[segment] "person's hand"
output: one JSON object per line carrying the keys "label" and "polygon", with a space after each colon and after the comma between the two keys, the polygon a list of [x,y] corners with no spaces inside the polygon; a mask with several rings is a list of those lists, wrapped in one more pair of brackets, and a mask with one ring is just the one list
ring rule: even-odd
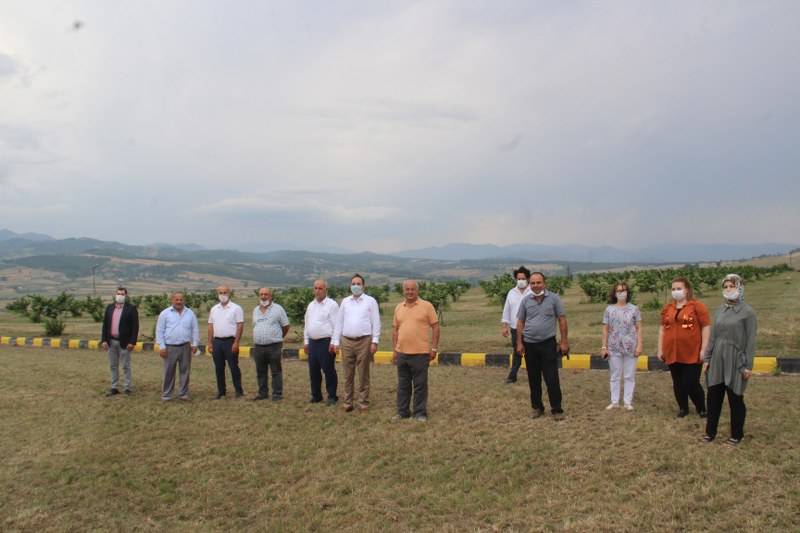
{"label": "person's hand", "polygon": [[525,348],[523,343],[518,342],[517,345],[517,352],[521,354],[522,356],[525,352]]}
{"label": "person's hand", "polygon": [[211,355],[212,353],[213,355],[213,341],[209,341],[207,344],[206,349],[207,353]]}
{"label": "person's hand", "polygon": [[[198,347],[193,345],[191,348],[192,355],[197,355],[198,351]],[[210,351],[209,353],[211,353]]]}
{"label": "person's hand", "polygon": [[238,355],[240,350],[240,347],[238,342],[234,342],[232,346],[232,352],[234,355]]}
{"label": "person's hand", "polygon": [[708,362],[704,362],[702,366],[701,374],[705,374],[708,370],[709,366],[709,363]]}
{"label": "person's hand", "polygon": [[562,355],[564,356],[568,356],[569,352],[569,344],[567,340],[566,339],[562,339],[560,343],[560,350]]}
{"label": "person's hand", "polygon": [[430,352],[429,357],[430,361],[432,361],[436,358],[438,351],[434,349],[433,348]]}
{"label": "person's hand", "polygon": [[159,354],[162,359],[166,359],[167,357],[167,350],[165,349],[161,349],[159,353]]}
{"label": "person's hand", "polygon": [[393,350],[392,355],[392,363],[396,365],[397,364],[398,354],[396,350]]}
{"label": "person's hand", "polygon": [[601,350],[601,354],[603,358],[603,359],[607,359],[609,356],[609,352],[607,348],[605,347],[604,346]]}
{"label": "person's hand", "polygon": [[333,344],[330,344],[329,347],[329,352],[335,356],[336,355],[338,350],[338,346]]}
{"label": "person's hand", "polygon": [[657,355],[658,359],[662,360],[661,361],[666,363],[665,357],[663,353],[664,352],[659,351]]}
{"label": "person's hand", "polygon": [[378,346],[376,343],[372,343],[370,347],[370,354],[374,355],[377,352]]}
{"label": "person's hand", "polygon": [[635,355],[638,359],[639,356],[641,356],[643,350],[641,346],[637,346],[635,350]]}
{"label": "person's hand", "polygon": [[742,372],[742,376],[744,380],[749,380],[752,375],[752,371],[749,369],[744,369]]}
{"label": "person's hand", "polygon": [[509,337],[510,333],[510,331],[508,325],[504,324],[502,327],[502,336],[505,337]]}
{"label": "person's hand", "polygon": [[303,346],[303,350],[306,355],[309,355],[309,346],[308,344],[304,344]]}
{"label": "person's hand", "polygon": [[103,342],[102,345],[101,344],[103,350],[108,350],[109,348],[109,346],[107,342]]}
{"label": "person's hand", "polygon": [[128,344],[126,348],[128,352],[129,351],[133,351],[135,348],[135,344]]}

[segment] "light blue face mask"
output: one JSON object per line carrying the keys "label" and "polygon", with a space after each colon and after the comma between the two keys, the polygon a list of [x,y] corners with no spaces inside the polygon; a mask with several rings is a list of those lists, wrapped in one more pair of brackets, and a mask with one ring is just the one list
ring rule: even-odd
{"label": "light blue face mask", "polygon": [[351,291],[353,295],[357,297],[363,294],[363,286],[354,284],[352,285],[351,286]]}

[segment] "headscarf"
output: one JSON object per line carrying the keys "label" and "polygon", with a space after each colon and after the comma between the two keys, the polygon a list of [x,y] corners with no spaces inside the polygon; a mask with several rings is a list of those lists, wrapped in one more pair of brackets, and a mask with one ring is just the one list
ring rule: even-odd
{"label": "headscarf", "polygon": [[737,303],[744,302],[744,287],[742,278],[736,274],[732,273],[727,275],[723,278],[722,282],[723,288],[726,281],[730,281],[734,283],[734,285],[738,292],[738,298]]}

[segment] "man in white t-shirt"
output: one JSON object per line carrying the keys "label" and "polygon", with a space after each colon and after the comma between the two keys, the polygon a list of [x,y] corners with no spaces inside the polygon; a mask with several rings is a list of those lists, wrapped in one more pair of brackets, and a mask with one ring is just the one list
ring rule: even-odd
{"label": "man in white t-shirt", "polygon": [[241,374],[238,361],[240,340],[242,335],[244,321],[242,307],[230,301],[230,288],[223,285],[217,288],[219,303],[211,308],[208,321],[208,350],[212,355],[215,367],[217,386],[217,395],[214,399],[220,399],[226,397],[226,387],[225,368],[226,362],[230,370],[236,398],[241,398],[244,394],[241,382]]}

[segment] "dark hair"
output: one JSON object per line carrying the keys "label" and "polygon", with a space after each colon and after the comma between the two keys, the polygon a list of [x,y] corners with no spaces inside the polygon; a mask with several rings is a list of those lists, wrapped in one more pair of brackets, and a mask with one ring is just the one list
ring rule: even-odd
{"label": "dark hair", "polygon": [[518,268],[513,270],[513,277],[516,279],[519,273],[525,274],[527,280],[528,279],[529,279],[531,274],[529,270],[525,266],[521,266]]}
{"label": "dark hair", "polygon": [[676,282],[684,284],[686,288],[686,293],[687,291],[686,298],[688,300],[694,300],[694,296],[692,286],[690,282],[686,277],[682,276],[676,276],[670,283],[676,283]]}
{"label": "dark hair", "polygon": [[608,297],[608,303],[612,304],[616,304],[618,301],[616,295],[617,287],[624,286],[628,294],[627,302],[632,302],[633,293],[630,287],[626,281],[618,281],[612,285]]}
{"label": "dark hair", "polygon": [[118,287],[115,292],[124,291],[124,292],[127,297],[128,293],[128,292],[126,288],[124,287]]}
{"label": "dark hair", "polygon": [[539,275],[542,277],[543,281],[546,281],[546,277],[542,272],[538,271],[535,271],[530,273],[529,278],[533,276],[534,275]]}
{"label": "dark hair", "polygon": [[352,277],[351,275],[351,283],[353,279],[358,278],[361,280],[362,284],[362,285],[366,285],[364,277],[360,274],[359,273],[355,273]]}

